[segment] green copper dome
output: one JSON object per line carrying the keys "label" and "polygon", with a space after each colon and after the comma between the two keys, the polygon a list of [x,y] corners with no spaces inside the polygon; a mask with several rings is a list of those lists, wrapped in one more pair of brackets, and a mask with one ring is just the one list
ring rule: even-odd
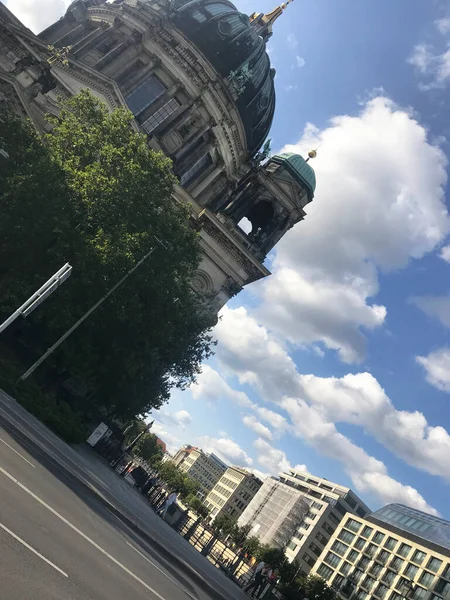
{"label": "green copper dome", "polygon": [[306,187],[311,201],[314,195],[316,184],[316,178],[314,170],[304,158],[301,155],[293,153],[285,153],[272,157],[277,162],[282,163],[291,173],[297,179]]}

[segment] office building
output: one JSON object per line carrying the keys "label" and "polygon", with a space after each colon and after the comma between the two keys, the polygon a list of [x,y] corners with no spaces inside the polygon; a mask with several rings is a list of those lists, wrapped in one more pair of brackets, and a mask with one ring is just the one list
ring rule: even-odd
{"label": "office building", "polygon": [[238,526],[252,525],[248,537],[257,537],[261,543],[277,548],[284,548],[291,539],[309,509],[311,501],[306,498],[303,493],[273,478],[267,478],[238,520]]}
{"label": "office building", "polygon": [[297,470],[292,469],[280,474],[280,481],[303,493],[306,499],[311,502],[308,512],[287,545],[286,556],[290,561],[294,561],[299,564],[300,573],[308,574],[315,565],[324,548],[344,517],[349,513],[362,516],[369,514],[370,510],[358,496],[349,488]]}
{"label": "office building", "polygon": [[205,504],[210,512],[211,519],[215,519],[220,515],[225,514],[229,515],[237,520],[249,504],[262,485],[262,481],[251,473],[240,467],[229,467],[206,497]]}
{"label": "office building", "polygon": [[200,486],[199,497],[203,499],[215,485],[227,468],[226,464],[213,454],[204,453],[201,449],[190,446],[187,446],[180,449],[176,454],[174,458],[175,465],[183,472],[196,481]]}
{"label": "office building", "polygon": [[329,541],[312,572],[324,578],[337,592],[342,599],[369,600],[450,600],[450,522],[398,504],[391,504],[364,518],[348,515],[342,522]]}

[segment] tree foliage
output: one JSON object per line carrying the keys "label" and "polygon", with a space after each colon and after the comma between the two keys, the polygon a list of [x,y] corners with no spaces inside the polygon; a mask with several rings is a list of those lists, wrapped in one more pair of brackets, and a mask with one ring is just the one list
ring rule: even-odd
{"label": "tree foliage", "polygon": [[0,147],[8,151],[9,159],[0,159],[1,178],[0,195],[0,315],[14,310],[52,274],[67,261],[73,265],[73,275],[21,325],[23,337],[36,356],[48,347],[99,299],[153,247],[154,252],[100,308],[64,342],[45,365],[77,377],[93,392],[93,400],[116,416],[127,417],[160,407],[168,398],[171,385],[184,387],[194,380],[202,361],[212,353],[209,329],[214,319],[199,307],[199,300],[191,290],[190,279],[201,258],[197,235],[189,224],[188,208],[177,203],[172,196],[174,181],[170,160],[148,148],[146,137],[131,129],[132,113],[121,108],[109,113],[106,107],[86,90],[63,103],[58,117],[49,117],[54,129],[42,141],[29,125],[9,115],[0,117]]}
{"label": "tree foliage", "polygon": [[186,499],[186,503],[189,507],[201,517],[206,518],[209,513],[208,509],[196,495],[190,494]]}
{"label": "tree foliage", "polygon": [[167,461],[158,465],[158,472],[159,476],[165,483],[168,488],[177,492],[181,498],[186,498],[196,495],[200,488],[199,484],[192,478],[182,472],[175,466],[173,462]]}
{"label": "tree foliage", "polygon": [[305,577],[295,577],[288,582],[285,581],[281,587],[280,591],[281,591],[286,600],[302,600],[307,597],[310,600],[337,600],[337,594],[323,579],[316,575],[309,575]]}
{"label": "tree foliage", "polygon": [[133,452],[144,460],[151,465],[155,463],[162,458],[163,454],[163,450],[158,442],[158,439],[156,435],[149,433],[145,433],[139,440],[134,448]]}

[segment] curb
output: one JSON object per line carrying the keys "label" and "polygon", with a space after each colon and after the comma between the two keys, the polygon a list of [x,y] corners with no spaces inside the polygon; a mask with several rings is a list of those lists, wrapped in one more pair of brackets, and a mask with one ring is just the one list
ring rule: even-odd
{"label": "curb", "polygon": [[72,471],[57,460],[48,452],[38,444],[28,437],[20,428],[0,414],[0,425],[27,449],[31,448],[33,453],[44,459],[44,467],[46,462],[51,464],[53,470],[62,474],[65,480],[76,486],[80,487],[113,515],[117,518],[136,534],[142,538],[168,562],[172,564],[176,563],[177,568],[191,579],[195,580],[200,587],[212,597],[216,600],[229,600],[229,596],[222,594],[188,564],[181,560],[146,532],[130,518],[100,494],[95,491],[91,486],[76,475]]}

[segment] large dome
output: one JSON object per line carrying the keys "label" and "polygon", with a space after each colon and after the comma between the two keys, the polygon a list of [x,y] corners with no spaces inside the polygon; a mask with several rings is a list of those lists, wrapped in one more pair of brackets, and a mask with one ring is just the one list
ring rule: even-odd
{"label": "large dome", "polygon": [[239,12],[234,5],[226,0],[193,0],[178,7],[174,16],[174,23],[197,47],[220,74],[229,81],[236,97],[235,101],[244,125],[249,155],[254,155],[260,147],[268,133],[272,122],[275,107],[274,72],[271,68],[264,40],[258,34],[256,28],[251,25],[248,16]]}

